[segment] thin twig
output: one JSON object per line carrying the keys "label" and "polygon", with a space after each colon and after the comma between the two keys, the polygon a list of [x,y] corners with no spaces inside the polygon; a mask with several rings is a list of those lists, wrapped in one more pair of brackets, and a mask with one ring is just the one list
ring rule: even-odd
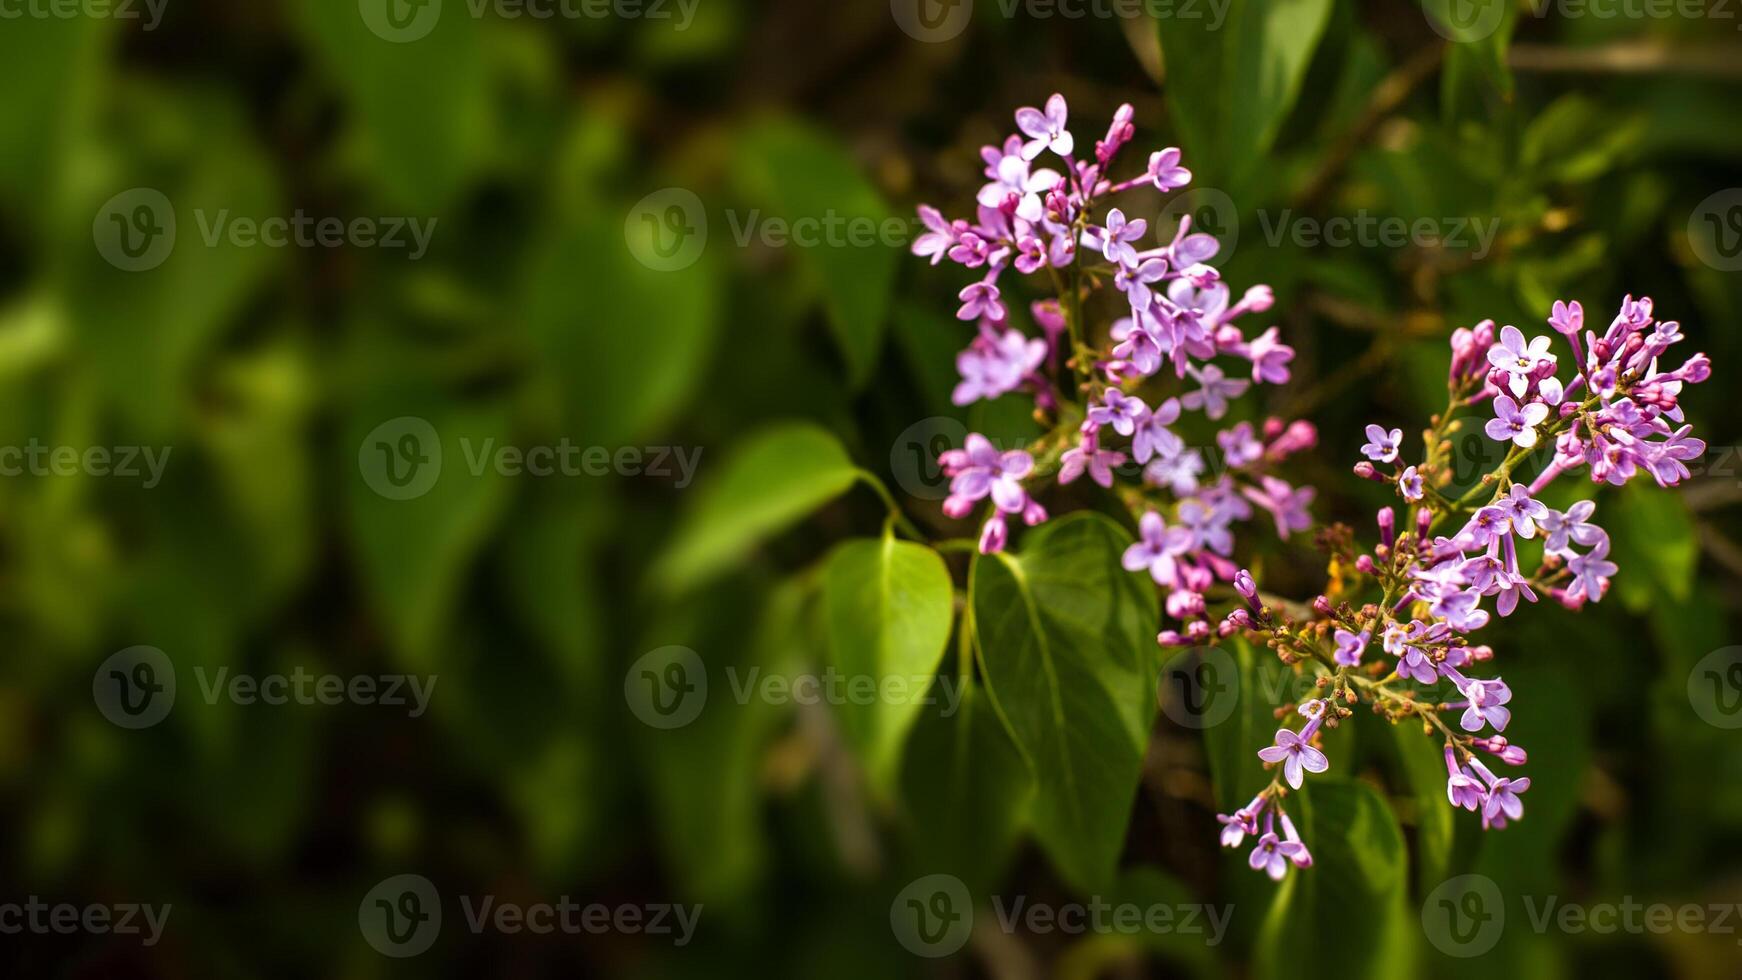
{"label": "thin twig", "polygon": [[1674,73],[1727,78],[1742,78],[1742,48],[1732,44],[1702,45],[1672,45],[1654,40],[1631,40],[1591,47],[1568,47],[1547,45],[1515,44],[1509,49],[1508,62],[1515,71],[1550,73],[1556,72],[1618,74]]}

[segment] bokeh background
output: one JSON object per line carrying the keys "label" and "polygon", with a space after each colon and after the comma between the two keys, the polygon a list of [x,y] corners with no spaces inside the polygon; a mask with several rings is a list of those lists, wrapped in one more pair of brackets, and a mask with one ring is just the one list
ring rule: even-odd
{"label": "bokeh background", "polygon": [[[648,651],[681,644],[711,665],[815,666],[818,641],[772,627],[791,588],[837,540],[878,533],[885,506],[860,487],[793,527],[733,529],[761,518],[707,501],[738,445],[783,419],[829,429],[928,533],[951,536],[925,456],[954,420],[1008,439],[1028,435],[1025,404],[951,408],[957,276],[906,255],[913,228],[868,244],[781,245],[733,232],[772,219],[909,218],[922,200],[964,216],[981,181],[978,148],[1011,132],[1011,110],[1066,93],[1079,143],[1097,137],[1120,102],[1136,106],[1137,148],[1183,145],[1198,182],[1234,201],[1230,281],[1271,283],[1296,379],[1242,409],[1315,420],[1323,443],[1295,474],[1320,489],[1317,517],[1366,527],[1384,492],[1347,475],[1368,420],[1415,430],[1442,402],[1449,332],[1487,317],[1539,328],[1554,298],[1578,299],[1603,323],[1625,293],[1650,295],[1717,367],[1685,405],[1713,451],[1683,491],[1630,488],[1599,504],[1622,570],[1610,599],[1578,615],[1540,605],[1491,629],[1537,779],[1526,821],[1489,842],[1461,819],[1449,870],[1479,870],[1518,893],[1581,902],[1742,902],[1742,732],[1711,723],[1689,700],[1696,663],[1735,642],[1742,574],[1742,470],[1733,368],[1742,361],[1742,19],[1722,4],[1614,18],[1490,4],[1334,1],[1321,29],[1311,0],[1233,1],[1221,26],[1194,37],[1181,4],[1148,7],[1170,21],[981,0],[954,29],[917,32],[901,1],[700,0],[691,8],[536,19],[452,0],[406,41],[355,0],[168,1],[160,15],[0,18],[0,444],[168,449],[161,482],[84,472],[0,477],[0,900],[174,904],[162,942],[104,935],[0,935],[10,976],[1246,976],[1271,887],[1215,848],[1214,802],[1198,733],[1158,722],[1124,850],[1130,893],[1237,905],[1226,942],[988,933],[945,961],[917,959],[890,934],[889,899],[928,864],[924,806],[868,796],[825,711],[716,698],[694,724],[667,732],[642,723],[625,694],[626,671]],[[1515,919],[1494,953],[1464,963],[1437,956],[1405,918],[1396,975],[1736,977],[1737,935],[1538,934]],[[468,935],[452,895],[528,901],[703,902],[702,928],[685,947],[650,935]],[[436,677],[423,715],[383,705],[208,705],[193,676],[218,670]],[[426,255],[366,244],[276,248],[205,240],[202,222],[297,215],[435,221]],[[699,461],[693,482],[635,467],[548,477],[468,471],[464,446],[681,447]],[[446,895],[447,926],[431,952],[401,962],[379,954],[359,931],[359,903],[379,881],[422,874]],[[93,700],[93,676],[110,655],[140,644],[165,651],[181,684],[173,712],[141,731],[113,725]],[[1493,245],[1305,245],[1266,227],[1358,215],[1498,223]],[[367,463],[377,427],[412,416],[439,432],[446,466],[428,492],[397,500]],[[118,268],[105,230],[132,219],[141,187],[171,202],[174,248],[143,272]],[[699,512],[725,535],[778,530],[693,582],[658,573]],[[1054,903],[1075,899],[1039,853],[1019,840],[986,872],[986,890]],[[645,260],[674,200],[699,202],[708,235],[680,270]],[[1325,930],[1289,973],[1339,976],[1334,881],[1302,911]],[[1313,556],[1257,537],[1278,590],[1309,597],[1320,585]],[[1384,746],[1361,741],[1356,772],[1383,772]],[[1398,819],[1413,842],[1424,811],[1398,792]],[[1414,869],[1411,911],[1436,882]]]}

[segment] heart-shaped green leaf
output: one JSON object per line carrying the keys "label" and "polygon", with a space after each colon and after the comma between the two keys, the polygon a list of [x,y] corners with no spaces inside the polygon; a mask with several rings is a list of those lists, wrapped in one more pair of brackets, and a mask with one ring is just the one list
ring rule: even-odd
{"label": "heart-shaped green leaf", "polygon": [[1029,536],[1020,555],[1006,553],[975,559],[970,586],[976,643],[987,682],[995,702],[1036,773],[1038,784],[1032,815],[1037,837],[1063,875],[1085,891],[1105,887],[1113,878],[1156,708],[1154,693],[1158,604],[1153,585],[1144,577],[1123,570],[1119,560],[1131,537],[1110,519],[1086,512],[1047,525]]}
{"label": "heart-shaped green leaf", "polygon": [[886,535],[883,539],[847,542],[835,551],[826,566],[824,586],[825,617],[833,662],[846,678],[850,695],[863,677],[876,681],[876,695],[868,700],[853,695],[838,707],[844,733],[865,765],[876,789],[891,795],[903,746],[932,682],[950,635],[952,582],[942,558],[930,548]]}
{"label": "heart-shaped green leaf", "polygon": [[680,525],[669,548],[655,569],[654,580],[669,592],[679,592],[727,568],[763,538],[781,530],[849,489],[859,474],[838,441],[826,431],[809,423],[789,423],[766,429],[746,442],[715,474],[701,476],[702,496]]}

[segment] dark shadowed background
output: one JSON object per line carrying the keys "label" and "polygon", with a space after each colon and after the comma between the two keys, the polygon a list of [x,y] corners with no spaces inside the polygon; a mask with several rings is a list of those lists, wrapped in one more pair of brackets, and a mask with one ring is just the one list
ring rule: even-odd
{"label": "dark shadowed background", "polygon": [[[867,793],[828,708],[740,690],[747,670],[795,676],[823,669],[823,650],[787,607],[833,542],[878,532],[885,506],[863,485],[793,526],[777,502],[717,493],[738,446],[779,421],[809,420],[834,433],[915,524],[948,537],[933,454],[969,427],[1013,440],[1034,434],[1021,399],[959,411],[947,399],[970,328],[952,319],[960,275],[908,256],[919,201],[967,217],[981,180],[979,148],[1012,132],[1011,111],[1063,91],[1081,145],[1131,102],[1139,151],[1179,144],[1197,177],[1188,208],[1224,239],[1228,280],[1271,283],[1295,378],[1243,407],[1317,422],[1322,444],[1294,473],[1320,490],[1315,516],[1368,528],[1387,491],[1348,475],[1367,421],[1417,431],[1443,403],[1449,332],[1488,317],[1539,332],[1553,299],[1578,299],[1601,325],[1626,293],[1650,295],[1716,366],[1685,406],[1711,451],[1682,491],[1630,486],[1598,506],[1622,569],[1609,599],[1576,615],[1547,602],[1492,628],[1536,781],[1526,821],[1485,841],[1470,817],[1431,863],[1417,846],[1392,975],[1730,978],[1742,971],[1742,926],[1600,932],[1531,922],[1545,903],[1711,906],[1742,901],[1741,496],[1736,376],[1742,353],[1742,11],[1733,4],[1526,4],[1330,0],[957,0],[569,0],[567,6],[454,0],[0,2],[0,907],[0,928],[29,920],[25,904],[171,907],[157,941],[83,924],[0,931],[9,976],[1249,976],[1274,887],[1219,851],[1201,735],[1161,719],[1131,819],[1117,902],[1234,905],[1222,939],[998,929],[991,902],[1084,903],[1020,838],[968,873],[932,831],[924,751],[896,801]],[[948,869],[969,880],[980,909],[973,941],[949,959],[917,958],[891,925],[892,902],[914,879]],[[1485,957],[1450,959],[1419,928],[1418,913],[1442,878],[1484,873],[1508,896],[1505,934]],[[1292,908],[1319,936],[1283,973],[1338,977],[1338,923],[1381,914],[1346,902],[1326,874]],[[486,897],[494,906],[601,906],[611,924],[539,935],[467,920]],[[685,655],[706,663],[707,706],[676,728],[645,682]],[[1323,581],[1316,555],[1258,536],[1274,590],[1310,598]],[[1433,797],[1402,792],[1394,808],[1413,848]],[[700,903],[693,932],[650,928],[665,905]],[[1385,770],[1389,742],[1361,734],[1355,774]],[[1462,446],[1474,475],[1491,445]]]}

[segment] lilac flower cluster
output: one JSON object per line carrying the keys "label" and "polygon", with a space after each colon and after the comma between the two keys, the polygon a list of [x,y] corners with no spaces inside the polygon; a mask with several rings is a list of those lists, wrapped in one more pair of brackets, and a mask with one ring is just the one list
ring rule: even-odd
{"label": "lilac flower cluster", "polygon": [[[1218,421],[1253,385],[1286,383],[1294,353],[1273,327],[1250,339],[1235,321],[1267,311],[1275,301],[1270,288],[1256,285],[1237,299],[1211,262],[1220,247],[1213,236],[1192,232],[1189,217],[1166,242],[1147,243],[1148,222],[1107,204],[1112,196],[1147,187],[1167,194],[1192,180],[1175,147],[1152,152],[1142,173],[1118,182],[1108,177],[1115,159],[1135,133],[1132,106],[1120,106],[1090,159],[1077,157],[1064,97],[1054,94],[1042,109],[1022,108],[1014,115],[1018,133],[982,150],[987,181],[977,195],[976,221],[948,220],[928,205],[918,209],[927,231],[913,245],[914,254],[984,272],[960,291],[958,318],[976,324],[976,335],[958,359],[957,405],[1025,391],[1052,431],[1030,448],[999,452],[979,433],[939,458],[952,487],[943,509],[951,518],[966,518],[989,499],[979,538],[982,553],[1005,547],[1012,514],[1032,526],[1048,516],[1025,487],[1051,478],[1068,485],[1087,474],[1094,483],[1112,490],[1117,474],[1136,475],[1135,486],[1118,490],[1139,521],[1140,540],[1123,557],[1127,570],[1148,573],[1167,593],[1167,610],[1185,629],[1162,634],[1163,643],[1193,642],[1211,635],[1204,594],[1215,582],[1233,579],[1233,524],[1266,512],[1281,537],[1311,527],[1312,488],[1295,488],[1271,472],[1287,456],[1316,446],[1317,432],[1309,423],[1268,420],[1259,429],[1245,421],[1217,432],[1215,454],[1191,447],[1175,429],[1187,412]],[[1027,307],[1040,335],[1025,334],[1006,295],[1008,270],[1045,279],[1050,288]],[[1101,296],[1115,297],[1104,337],[1093,334],[1084,305]],[[1034,165],[1045,153],[1058,160],[1061,169]]]}
{"label": "lilac flower cluster", "polygon": [[[1245,603],[1223,619],[1220,633],[1246,632],[1264,640],[1286,663],[1315,665],[1320,694],[1299,706],[1309,720],[1298,732],[1284,727],[1258,757],[1281,770],[1256,799],[1235,813],[1221,816],[1224,845],[1235,846],[1264,827],[1250,864],[1280,880],[1289,862],[1304,868],[1311,860],[1282,811],[1287,789],[1300,789],[1306,773],[1323,772],[1329,762],[1313,741],[1320,728],[1353,714],[1347,706],[1363,702],[1394,722],[1412,720],[1443,737],[1450,804],[1479,813],[1485,830],[1522,818],[1530,779],[1497,776],[1483,757],[1513,768],[1526,763],[1527,752],[1506,739],[1512,693],[1502,679],[1471,677],[1472,668],[1492,659],[1494,651],[1467,638],[1492,620],[1484,600],[1503,618],[1544,591],[1571,610],[1601,599],[1618,567],[1608,559],[1609,535],[1591,520],[1597,505],[1587,498],[1558,511],[1536,498],[1560,476],[1588,465],[1592,483],[1619,485],[1644,472],[1667,488],[1689,476],[1684,462],[1705,452],[1677,405],[1682,386],[1710,377],[1708,357],[1696,353],[1673,371],[1660,370],[1659,359],[1683,336],[1677,323],[1653,321],[1651,300],[1628,297],[1604,335],[1584,330],[1580,304],[1555,303],[1548,323],[1570,346],[1577,376],[1562,381],[1552,339],[1485,322],[1453,334],[1448,408],[1425,435],[1426,457],[1416,465],[1403,460],[1402,431],[1369,424],[1356,475],[1390,484],[1414,513],[1401,534],[1391,507],[1378,513],[1379,544],[1369,553],[1345,554],[1357,575],[1340,585],[1344,592],[1376,587],[1380,597],[1359,606],[1320,595],[1300,623],[1283,606],[1262,603],[1250,575],[1241,570],[1234,582]],[[1506,451],[1494,471],[1462,496],[1450,496],[1450,441],[1458,412],[1492,401],[1493,414],[1481,431]],[[1540,443],[1553,454],[1528,485],[1512,478]],[[1533,569],[1522,560],[1526,544],[1541,546]],[[1434,533],[1447,520],[1460,522],[1450,536]],[[1375,638],[1385,658],[1371,655]],[[1271,830],[1280,818],[1283,837]]]}

